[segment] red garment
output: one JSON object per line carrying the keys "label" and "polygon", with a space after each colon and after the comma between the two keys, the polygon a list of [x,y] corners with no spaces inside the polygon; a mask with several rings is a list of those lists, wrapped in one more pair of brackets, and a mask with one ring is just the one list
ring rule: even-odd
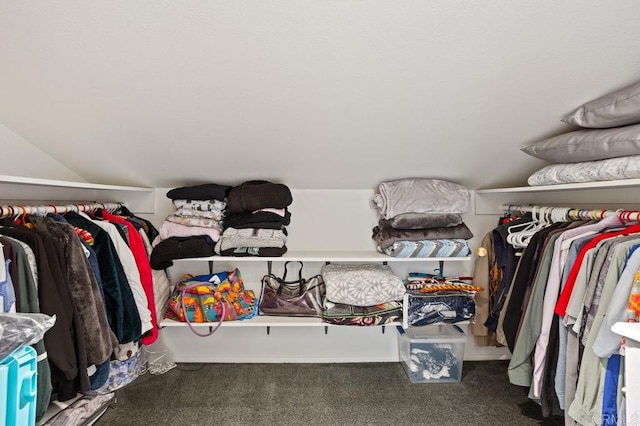
{"label": "red garment", "polygon": [[126,226],[128,230],[129,246],[133,254],[140,276],[141,281],[148,303],[148,307],[151,313],[151,319],[153,328],[141,338],[142,344],[149,345],[156,341],[158,336],[158,327],[156,314],[154,292],[151,268],[145,247],[142,238],[135,227],[128,221],[105,210],[101,210],[97,213],[104,219],[110,222],[120,224]]}
{"label": "red garment", "polygon": [[633,225],[619,231],[610,232],[602,234],[596,236],[583,247],[578,254],[576,260],[571,269],[563,289],[558,299],[554,312],[563,318],[566,315],[566,311],[575,283],[579,271],[587,251],[597,246],[598,242],[607,239],[618,236],[627,235],[640,232],[640,225]]}

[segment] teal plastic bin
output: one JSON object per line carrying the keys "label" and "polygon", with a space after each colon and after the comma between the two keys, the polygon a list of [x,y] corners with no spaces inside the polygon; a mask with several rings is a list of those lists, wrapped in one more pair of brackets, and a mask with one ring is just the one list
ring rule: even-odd
{"label": "teal plastic bin", "polygon": [[0,362],[0,424],[11,426],[35,425],[35,418],[37,387],[37,355],[35,350],[29,345],[15,351]]}

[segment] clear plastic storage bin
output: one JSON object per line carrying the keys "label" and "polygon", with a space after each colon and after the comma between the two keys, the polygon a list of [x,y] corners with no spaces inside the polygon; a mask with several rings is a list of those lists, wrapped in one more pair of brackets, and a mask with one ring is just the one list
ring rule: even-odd
{"label": "clear plastic storage bin", "polygon": [[400,361],[407,375],[412,383],[431,383],[460,382],[462,375],[464,347],[466,340],[464,332],[456,326],[447,324],[418,327],[410,327],[405,330],[398,326],[398,344]]}

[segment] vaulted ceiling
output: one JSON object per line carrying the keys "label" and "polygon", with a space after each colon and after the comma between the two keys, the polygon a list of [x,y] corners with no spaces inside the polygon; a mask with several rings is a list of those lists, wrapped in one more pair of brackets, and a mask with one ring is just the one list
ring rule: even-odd
{"label": "vaulted ceiling", "polygon": [[471,188],[524,183],[528,175],[545,164],[520,152],[519,148],[545,137],[572,130],[559,119],[583,102],[640,80],[640,4],[635,0],[600,1],[504,0],[491,1],[411,0],[325,0],[71,1],[0,0],[0,123],[83,179],[93,182],[164,187],[203,182],[236,183],[247,179],[264,178],[284,182],[294,188],[352,189],[372,187],[381,180],[410,176],[438,177],[457,181]]}

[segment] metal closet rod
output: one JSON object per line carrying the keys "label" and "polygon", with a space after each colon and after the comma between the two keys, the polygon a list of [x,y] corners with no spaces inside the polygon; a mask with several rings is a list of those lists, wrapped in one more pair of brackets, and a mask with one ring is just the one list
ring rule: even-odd
{"label": "metal closet rod", "polygon": [[615,216],[619,217],[621,221],[640,221],[640,211],[632,210],[616,210],[580,209],[565,207],[553,207],[525,205],[503,205],[500,207],[508,213],[515,212],[526,213],[530,212],[535,216],[543,215],[553,221],[584,220],[591,219],[600,220],[606,217]]}
{"label": "metal closet rod", "polygon": [[72,203],[74,204],[56,205],[4,205],[0,206],[0,218],[9,218],[27,214],[44,215],[51,213],[58,214],[65,213],[70,211],[81,212],[86,212],[100,208],[105,210],[114,211],[121,207],[124,203]]}

